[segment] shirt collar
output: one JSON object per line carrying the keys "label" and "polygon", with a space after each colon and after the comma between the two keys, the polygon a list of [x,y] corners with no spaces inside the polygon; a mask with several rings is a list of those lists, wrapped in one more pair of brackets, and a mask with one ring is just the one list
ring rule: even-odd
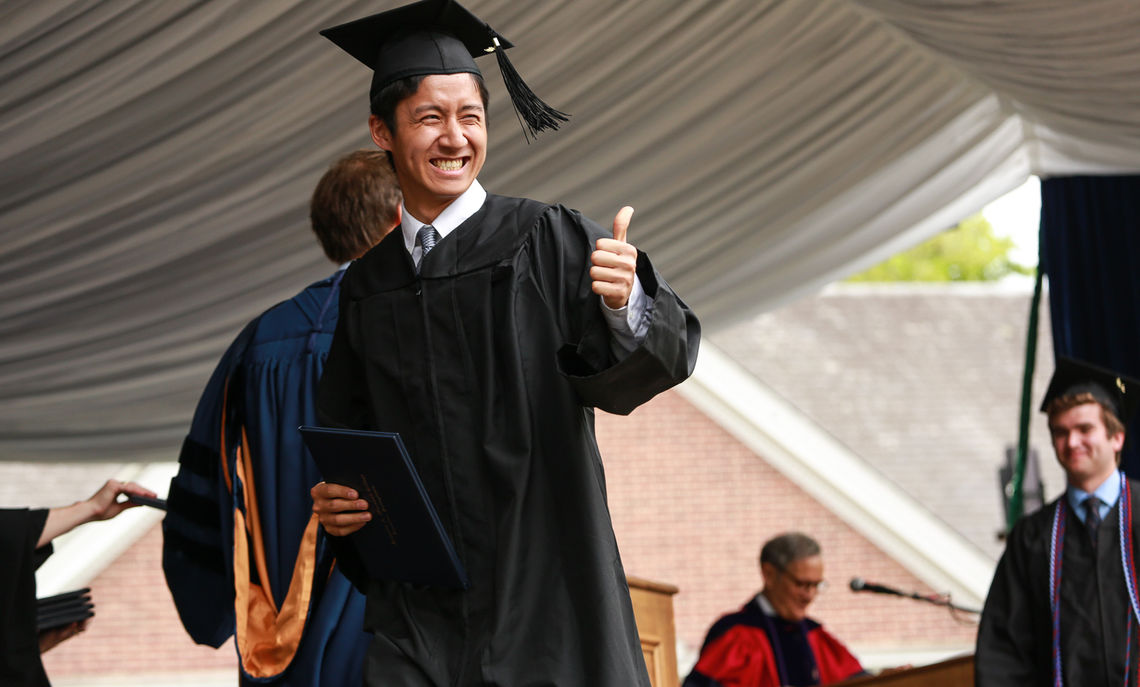
{"label": "shirt collar", "polygon": [[755,599],[761,610],[766,615],[775,617],[777,614],[774,608],[762,591],[756,595]]}
{"label": "shirt collar", "polygon": [[[476,179],[466,191],[449,204],[431,224],[436,230],[442,240],[481,208],[488,194]],[[419,231],[426,223],[414,217],[404,207],[403,211],[401,228],[406,248],[410,254],[415,246],[416,237]]]}
{"label": "shirt collar", "polygon": [[[1121,492],[1121,485],[1118,471],[1114,473],[1092,492],[1102,503],[1102,509],[1110,509],[1116,504]],[[1070,504],[1083,522],[1085,513],[1082,503],[1091,495],[1087,492],[1069,484],[1065,492]]]}

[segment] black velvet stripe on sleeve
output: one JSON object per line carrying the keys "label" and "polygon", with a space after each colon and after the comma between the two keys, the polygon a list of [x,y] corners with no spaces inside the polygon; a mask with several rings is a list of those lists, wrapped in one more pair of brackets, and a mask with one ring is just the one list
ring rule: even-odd
{"label": "black velvet stripe on sleeve", "polygon": [[180,470],[195,474],[212,481],[217,474],[219,464],[219,457],[217,451],[196,441],[188,436],[184,441],[179,457]]}
{"label": "black velvet stripe on sleeve", "polygon": [[197,526],[208,529],[212,532],[218,532],[221,526],[218,503],[212,498],[188,490],[177,478],[170,485],[168,496],[168,511],[174,513]]}

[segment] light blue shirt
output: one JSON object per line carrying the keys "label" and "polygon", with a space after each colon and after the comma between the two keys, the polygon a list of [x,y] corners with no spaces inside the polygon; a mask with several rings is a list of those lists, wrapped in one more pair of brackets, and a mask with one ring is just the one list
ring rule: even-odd
{"label": "light blue shirt", "polygon": [[[612,344],[616,355],[623,357],[634,350],[644,339],[648,329],[647,299],[637,275],[627,305],[613,310],[599,297],[601,309],[613,336]],[[487,196],[487,192],[476,179],[467,190],[446,207],[432,223],[441,241],[481,208]],[[416,218],[403,208],[401,228],[406,248],[411,256],[414,264],[418,266],[422,256],[422,250],[416,239],[419,231],[426,223]]]}
{"label": "light blue shirt", "polygon": [[[1101,500],[1099,508],[1102,522],[1120,497],[1121,489],[1119,472],[1115,472],[1091,493]],[[1076,487],[1069,485],[1066,491],[1066,495],[1073,510],[1083,524],[1086,519],[1086,510],[1083,503],[1091,494]]]}

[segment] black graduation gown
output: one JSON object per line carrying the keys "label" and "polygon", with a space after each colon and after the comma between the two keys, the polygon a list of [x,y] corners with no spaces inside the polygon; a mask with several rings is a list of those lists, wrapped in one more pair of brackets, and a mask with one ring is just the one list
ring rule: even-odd
{"label": "black graduation gown", "polygon": [[[1056,501],[1021,519],[1013,528],[993,580],[982,615],[976,646],[976,684],[980,687],[1010,687],[1052,684],[1052,620],[1049,585],[1050,539]],[[1131,612],[1121,561],[1118,511],[1121,499],[1110,511],[1099,528],[1096,556],[1086,529],[1061,496],[1068,511],[1061,574],[1061,633],[1062,671],[1066,687],[1124,685],[1127,621]],[[1135,682],[1138,654],[1137,636],[1140,631],[1133,620],[1130,681]],[[1134,504],[1132,554],[1140,559],[1136,544],[1140,525]],[[1129,480],[1133,504],[1140,503],[1137,483]]]}
{"label": "black graduation gown", "polygon": [[350,548],[338,541],[338,557],[347,576],[367,593],[366,628],[376,633],[365,669],[368,685],[580,685],[626,687],[649,684],[607,505],[602,463],[594,437],[594,407],[622,414],[688,377],[694,365],[700,336],[698,320],[639,253],[638,274],[649,301],[649,332],[640,346],[619,363],[612,356],[609,333],[588,275],[589,257],[597,238],[610,234],[573,210],[490,194],[481,209],[433,248],[417,277],[398,230],[350,267],[342,287],[341,314],[318,395],[319,417],[329,425],[400,432],[471,579],[467,593],[365,579]]}
{"label": "black graduation gown", "polygon": [[49,682],[41,663],[36,622],[36,598],[35,571],[52,552],[51,543],[36,550],[35,545],[41,535],[49,510],[6,509],[0,511],[0,609],[0,685],[7,687],[47,687]]}

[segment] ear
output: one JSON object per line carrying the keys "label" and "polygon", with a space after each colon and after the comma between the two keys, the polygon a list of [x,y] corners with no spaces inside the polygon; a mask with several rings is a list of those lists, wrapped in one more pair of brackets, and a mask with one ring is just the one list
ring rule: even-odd
{"label": "ear", "polygon": [[1110,445],[1118,455],[1121,451],[1125,441],[1125,433],[1121,431],[1109,438]]}
{"label": "ear", "polygon": [[386,124],[380,118],[375,115],[370,115],[368,122],[372,139],[379,148],[386,151],[391,152],[393,148],[392,141],[392,136]]}
{"label": "ear", "polygon": [[761,563],[760,567],[762,576],[765,582],[765,587],[771,585],[779,575],[779,570],[772,563]]}

